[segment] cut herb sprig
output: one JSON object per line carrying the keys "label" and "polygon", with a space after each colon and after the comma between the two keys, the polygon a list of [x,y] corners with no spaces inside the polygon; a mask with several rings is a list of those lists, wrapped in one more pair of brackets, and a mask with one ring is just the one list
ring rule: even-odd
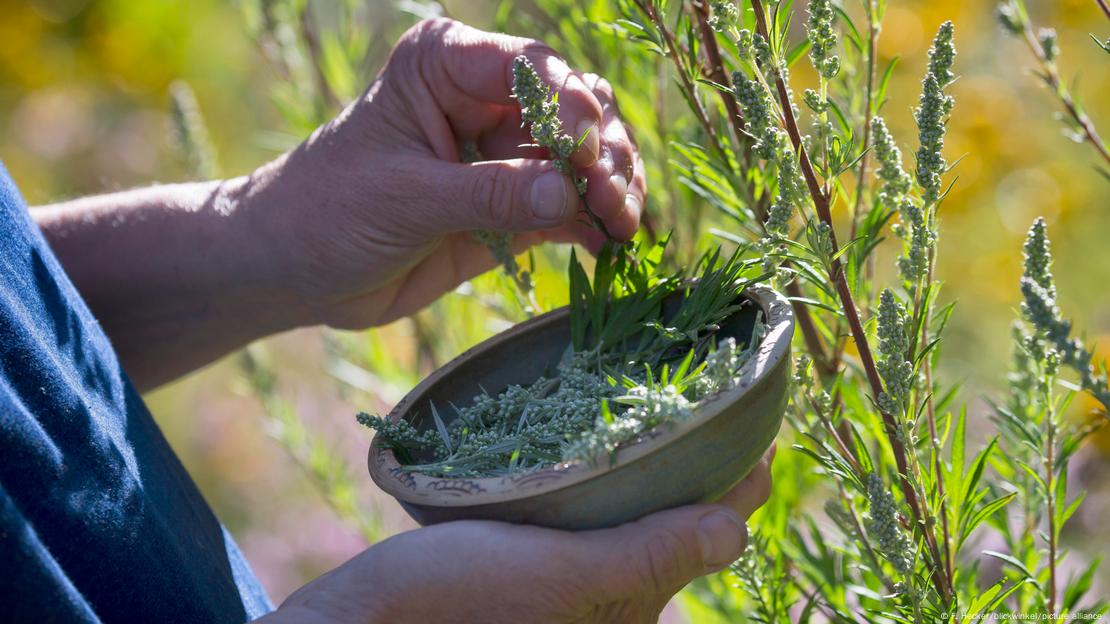
{"label": "cut herb sprig", "polygon": [[421,429],[408,422],[391,423],[376,416],[360,415],[359,422],[379,431],[378,443],[392,449],[407,471],[439,476],[495,476],[537,469],[563,461],[590,460],[612,453],[653,428],[687,420],[700,400],[728,387],[762,340],[763,324],[757,319],[748,345],[739,345],[732,339],[720,340],[721,325],[743,305],[737,302],[743,290],[765,279],[760,258],[747,258],[743,247],[724,259],[719,249],[704,256],[696,265],[696,281],[683,273],[658,274],[667,239],[641,249],[636,243],[614,260],[610,245],[600,252],[591,281],[573,251],[569,267],[571,344],[551,377],[543,376],[528,385],[513,385],[494,395],[483,389],[466,407],[451,406],[457,417],[447,423],[440,415],[441,406],[429,403],[427,415],[432,424]]}
{"label": "cut herb sprig", "polygon": [[552,94],[549,86],[544,83],[527,57],[521,55],[514,58],[512,95],[520,103],[522,126],[528,129],[536,146],[548,149],[556,168],[572,180],[591,225],[604,234],[610,243],[616,246],[622,245],[612,237],[604,223],[590,208],[586,200],[587,180],[577,176],[570,162],[571,155],[578,149],[588,136],[588,131],[576,139],[564,131],[558,116],[559,109],[558,94]]}

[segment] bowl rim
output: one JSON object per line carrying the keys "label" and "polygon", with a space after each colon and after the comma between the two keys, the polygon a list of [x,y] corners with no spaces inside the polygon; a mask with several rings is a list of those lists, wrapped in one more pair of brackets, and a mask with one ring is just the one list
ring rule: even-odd
{"label": "bowl rim", "polygon": [[[793,308],[783,295],[766,286],[754,286],[741,293],[761,307],[768,331],[753,357],[740,368],[736,384],[731,388],[703,400],[686,421],[654,429],[618,449],[612,461],[576,461],[559,463],[547,468],[518,474],[489,477],[436,477],[403,470],[391,449],[377,446],[378,435],[374,436],[368,454],[368,467],[372,480],[384,491],[402,502],[433,507],[464,507],[508,502],[547,494],[597,478],[662,449],[705,424],[769,379],[769,375],[788,355],[794,330]],[[562,307],[523,322],[472,347],[432,373],[411,390],[388,414],[387,419],[395,423],[410,411],[433,385],[476,355],[509,342],[519,335],[560,320],[569,315],[569,307]]]}

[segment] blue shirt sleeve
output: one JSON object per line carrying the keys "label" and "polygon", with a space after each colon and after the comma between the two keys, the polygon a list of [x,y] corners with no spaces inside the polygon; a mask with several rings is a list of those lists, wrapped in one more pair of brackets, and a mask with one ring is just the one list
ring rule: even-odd
{"label": "blue shirt sleeve", "polygon": [[271,603],[231,537],[220,524],[175,455],[121,367],[108,339],[48,248],[4,168],[0,164],[0,559],[7,569],[0,577],[1,620],[46,622],[133,622],[137,621],[244,622],[273,610]]}

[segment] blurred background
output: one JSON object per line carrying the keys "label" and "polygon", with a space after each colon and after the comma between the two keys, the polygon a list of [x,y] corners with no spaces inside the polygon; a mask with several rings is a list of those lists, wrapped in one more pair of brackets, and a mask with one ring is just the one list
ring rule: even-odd
{"label": "blurred background", "polygon": [[[382,64],[395,37],[421,17],[441,11],[478,27],[491,28],[504,21],[504,6],[492,0],[461,0],[440,5],[408,1],[321,2],[308,14],[315,24],[294,19],[276,24],[261,4],[220,0],[137,2],[126,0],[0,0],[0,157],[31,205],[154,183],[189,180],[206,171],[226,176],[242,175],[300,141],[341,102],[356,95]],[[457,322],[438,324],[419,318],[354,335],[305,328],[273,339],[148,395],[153,412],[214,509],[238,540],[276,603],[306,581],[360,551],[369,539],[413,526],[391,500],[376,494],[364,468],[370,433],[354,423],[356,411],[385,411],[436,365],[521,316],[519,309],[491,315],[468,303],[503,277],[490,274],[441,305],[458,307]],[[1061,305],[1107,357],[1110,353],[1110,182],[1094,171],[1095,153],[1063,135],[1058,103],[1030,73],[1029,52],[997,27],[991,1],[923,0],[890,3],[879,49],[886,59],[900,54],[885,114],[906,154],[925,53],[938,23],[951,18],[957,25],[956,106],[945,148],[950,161],[960,159],[955,187],[943,206],[940,269],[945,299],[959,301],[941,366],[948,381],[962,383],[962,398],[981,414],[987,397],[1004,385],[1009,362],[1009,330],[1017,310],[1021,239],[1035,215],[1046,217],[1053,240]],[[1030,0],[1032,18],[1059,31],[1061,71],[1105,135],[1110,133],[1110,63],[1087,35],[1110,35],[1110,25],[1091,0]],[[1097,437],[1077,477],[1093,493],[1083,511],[1090,533],[1076,537],[1104,552],[1110,537],[1098,533],[1096,520],[1110,514],[1104,476],[1110,436]],[[180,116],[203,119],[211,147],[198,161],[181,151]],[[542,300],[557,305],[565,289],[556,270],[537,284]],[[560,36],[518,20],[521,35],[550,36],[558,50]],[[546,252],[540,261],[563,267],[562,252]],[[341,25],[336,36],[328,36],[331,23]]]}

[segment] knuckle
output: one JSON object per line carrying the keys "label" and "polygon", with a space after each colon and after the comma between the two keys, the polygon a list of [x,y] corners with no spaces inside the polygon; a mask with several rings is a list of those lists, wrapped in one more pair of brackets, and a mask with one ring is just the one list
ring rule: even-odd
{"label": "knuckle", "polygon": [[681,583],[683,553],[685,549],[683,540],[673,532],[665,530],[658,532],[649,539],[644,548],[644,556],[641,561],[638,572],[641,584],[655,593],[667,592],[674,586]]}
{"label": "knuckle", "polygon": [[562,56],[553,48],[547,44],[541,41],[532,39],[526,39],[521,47],[520,52],[534,61],[543,57],[552,57],[562,62]]}
{"label": "knuckle", "polygon": [[503,167],[492,166],[482,168],[474,178],[470,191],[470,201],[480,220],[490,228],[505,230],[510,228],[512,217],[512,207],[514,203],[514,188],[512,172]]}
{"label": "knuckle", "polygon": [[413,47],[423,45],[436,45],[443,40],[443,35],[459,23],[444,17],[436,17],[423,19],[408,29],[399,40],[395,50],[400,51]]}
{"label": "knuckle", "polygon": [[389,62],[391,66],[396,64],[401,76],[420,76],[426,78],[436,75],[436,69],[446,54],[446,48],[450,47],[457,36],[453,34],[462,24],[444,16],[422,20],[410,28],[402,36],[392,51]]}
{"label": "knuckle", "polygon": [[604,98],[606,104],[615,104],[615,94],[609,81],[603,77],[597,75],[597,79],[593,87],[594,92],[600,95]]}

